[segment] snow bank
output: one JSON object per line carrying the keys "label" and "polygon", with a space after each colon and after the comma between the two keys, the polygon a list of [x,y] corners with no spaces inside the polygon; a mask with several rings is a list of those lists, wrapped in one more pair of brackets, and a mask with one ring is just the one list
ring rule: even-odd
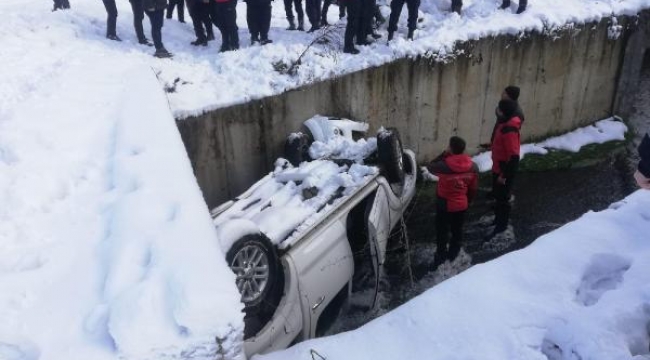
{"label": "snow bank", "polygon": [[310,358],[312,349],[327,359],[493,359],[568,360],[582,359],[605,360],[648,359],[650,355],[650,270],[650,244],[647,235],[650,230],[650,191],[638,191],[609,209],[598,213],[590,212],[573,222],[540,238],[527,248],[503,256],[488,263],[477,265],[455,277],[438,285],[391,312],[354,331],[304,342],[286,350],[253,358],[257,360],[285,360]]}
{"label": "snow bank", "polygon": [[[521,145],[520,152],[520,157],[523,159],[526,154],[539,154],[543,155],[547,154],[549,149],[570,151],[578,153],[582,147],[591,144],[601,144],[609,141],[620,140],[625,140],[625,134],[627,131],[627,126],[621,121],[613,117],[607,119],[601,120],[593,124],[556,137],[552,137],[540,143]],[[473,160],[478,166],[481,172],[490,171],[492,167],[491,152],[487,151],[474,156]]]}
{"label": "snow bank", "polygon": [[104,26],[89,20],[100,17],[99,3],[75,3],[83,15],[73,12],[49,14],[50,2],[5,0],[0,5],[5,20],[0,24],[0,68],[5,69],[0,89],[0,279],[0,360],[215,358],[217,352],[234,359],[241,358],[242,308],[232,272],[228,268],[163,92],[151,68],[129,53],[127,44],[105,45],[98,32]]}
{"label": "snow bank", "polygon": [[[183,118],[214,109],[276,94],[307,84],[390,62],[398,58],[425,55],[444,59],[454,55],[454,45],[459,42],[504,34],[521,34],[527,31],[552,32],[557,29],[596,21],[613,16],[634,15],[650,6],[648,0],[555,0],[531,1],[528,10],[520,15],[514,14],[517,3],[505,11],[499,10],[500,0],[465,0],[462,16],[449,12],[450,1],[423,0],[420,10],[420,20],[414,41],[405,41],[406,9],[402,14],[396,39],[386,45],[386,23],[380,31],[385,37],[373,45],[359,47],[361,54],[357,56],[341,53],[345,20],[339,21],[336,6],[330,10],[328,20],[333,26],[313,34],[297,31],[286,31],[287,22],[282,2],[273,2],[270,37],[275,42],[265,46],[250,46],[245,16],[246,4],[242,1],[237,5],[242,50],[219,54],[220,38],[217,30],[217,39],[207,47],[195,47],[188,44],[194,39],[191,23],[182,24],[174,20],[165,22],[163,33],[165,46],[176,55],[172,61],[151,58],[152,48],[138,45],[133,30],[131,8],[126,0],[117,3],[119,13],[117,31],[124,40],[121,44],[104,40],[106,13],[100,1],[74,1],[71,10],[50,13],[51,3],[41,0],[2,0],[0,10],[5,16],[0,38],[3,51],[13,42],[39,46],[40,50],[18,49],[11,69],[28,78],[33,75],[19,68],[24,56],[34,62],[45,76],[65,63],[89,64],[85,56],[70,57],[71,50],[82,44],[92,44],[94,51],[109,58],[146,64],[154,69],[166,89],[174,117]],[[621,26],[613,19],[609,36],[620,34]],[[324,36],[329,41],[306,48],[317,36]],[[286,72],[302,55],[301,61],[294,75]],[[382,14],[387,16],[390,10],[386,3],[380,0]],[[145,31],[149,37],[149,25],[145,18]]]}

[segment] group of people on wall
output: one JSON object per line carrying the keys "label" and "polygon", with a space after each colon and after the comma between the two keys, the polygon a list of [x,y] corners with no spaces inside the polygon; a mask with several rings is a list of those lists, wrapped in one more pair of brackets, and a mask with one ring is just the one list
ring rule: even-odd
{"label": "group of people on wall", "polygon": [[[434,258],[434,269],[447,261],[454,261],[460,252],[463,242],[463,226],[467,209],[477,193],[478,185],[478,167],[465,152],[466,142],[460,137],[454,136],[449,139],[448,148],[439,156],[427,165],[428,170],[439,178],[437,186],[436,207],[436,252]],[[496,122],[493,129],[490,143],[481,146],[492,151],[492,190],[488,195],[494,199],[494,220],[490,229],[483,240],[488,241],[507,230],[511,211],[511,196],[520,160],[520,131],[525,119],[523,111],[518,102],[520,90],[517,86],[509,86],[504,89],[496,110]],[[650,191],[650,135],[646,134],[639,145],[638,150],[640,159],[634,177],[639,187]]]}
{"label": "group of people on wall", "polygon": [[[168,0],[129,0],[133,12],[135,33],[140,44],[155,47],[154,57],[167,58],[174,56],[165,47],[162,40],[162,29],[165,18],[170,19],[177,8],[178,20],[184,22],[185,5],[191,18],[196,38],[191,44],[195,46],[207,46],[208,41],[214,40],[213,24],[219,29],[222,39],[220,52],[230,51],[239,49],[239,36],[237,24],[236,0]],[[343,52],[356,55],[360,51],[354,46],[366,46],[382,37],[376,30],[387,20],[382,16],[376,0],[305,0],[305,10],[301,0],[283,0],[289,31],[295,30],[302,31],[306,29],[304,19],[306,13],[310,26],[308,32],[313,32],[328,24],[327,13],[333,1],[337,1],[340,19],[347,17]],[[269,34],[271,19],[272,0],[244,0],[247,4],[246,15],[251,45],[256,44],[264,45],[272,43]],[[416,29],[420,0],[391,0],[390,5],[391,11],[388,22],[388,41],[393,40],[399,18],[405,3],[408,11],[408,25],[407,39],[412,40]],[[121,41],[116,31],[117,11],[116,0],[102,0],[107,13],[106,39]],[[145,15],[150,19],[152,43],[145,36],[142,23]],[[70,9],[69,0],[54,0],[54,11]],[[462,0],[452,0],[451,11],[461,14]],[[526,10],[528,0],[519,0],[517,14]],[[502,0],[501,9],[510,8],[510,0]]]}

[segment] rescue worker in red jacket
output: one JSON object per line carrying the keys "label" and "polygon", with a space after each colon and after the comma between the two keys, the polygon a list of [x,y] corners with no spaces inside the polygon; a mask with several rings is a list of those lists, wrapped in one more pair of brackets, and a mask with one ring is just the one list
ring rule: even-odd
{"label": "rescue worker in red jacket", "polygon": [[[455,136],[450,138],[448,149],[427,166],[429,171],[439,177],[437,188],[436,217],[436,235],[437,247],[434,260],[434,267],[436,268],[447,260],[452,261],[458,256],[462,245],[463,227],[466,210],[476,194],[478,185],[478,167],[465,152],[466,143],[462,138]],[[452,236],[449,242],[449,235],[450,230]]]}
{"label": "rescue worker in red jacket", "polygon": [[521,120],[517,115],[518,104],[514,101],[509,99],[499,101],[497,111],[498,117],[497,124],[495,128],[491,145],[492,153],[492,161],[493,185],[492,192],[495,199],[495,227],[488,237],[490,239],[496,235],[506,230],[508,225],[511,208],[509,201],[514,182],[515,176],[519,166],[520,154],[520,138]]}

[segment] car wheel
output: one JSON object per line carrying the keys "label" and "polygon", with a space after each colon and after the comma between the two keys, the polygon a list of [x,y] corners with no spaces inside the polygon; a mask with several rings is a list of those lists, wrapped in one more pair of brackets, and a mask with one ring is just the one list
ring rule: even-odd
{"label": "car wheel", "polygon": [[403,182],[405,174],[405,169],[402,144],[397,129],[393,128],[389,128],[380,132],[377,137],[378,155],[378,159],[385,173],[386,177],[390,184]]}
{"label": "car wheel", "polygon": [[313,142],[313,138],[309,130],[305,127],[302,132],[294,133],[288,136],[285,143],[284,155],[286,160],[287,160],[294,166],[299,166],[302,162],[311,160],[309,153],[309,148]]}
{"label": "car wheel", "polygon": [[251,234],[243,237],[234,243],[226,255],[226,260],[229,266],[236,276],[236,284],[241,296],[241,300],[245,306],[244,310],[245,314],[245,339],[254,336],[271,319],[278,305],[282,295],[284,285],[283,272],[281,264],[275,248],[268,238],[262,234]]}

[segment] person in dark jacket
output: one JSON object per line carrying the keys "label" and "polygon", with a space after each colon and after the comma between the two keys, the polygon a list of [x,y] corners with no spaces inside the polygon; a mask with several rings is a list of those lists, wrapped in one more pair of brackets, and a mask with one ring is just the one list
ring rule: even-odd
{"label": "person in dark jacket", "polygon": [[156,50],[153,56],[160,58],[169,58],[173,56],[170,52],[165,49],[162,40],[162,29],[164,21],[164,13],[167,6],[167,0],[143,0],[143,6],[146,14],[150,21],[153,41]]}
{"label": "person in dark jacket", "polygon": [[145,13],[144,14],[143,0],[129,0],[131,5],[133,14],[134,22],[134,27],[138,41],[141,44],[149,46],[153,46],[153,44],[148,40],[144,34],[143,25],[143,21]]}
{"label": "person in dark jacket", "polygon": [[251,38],[251,46],[258,41],[262,46],[273,42],[267,37],[270,29],[271,15],[272,7],[271,0],[245,0],[247,5],[247,22]]}
{"label": "person in dark jacket", "polygon": [[70,7],[69,1],[67,0],[54,0],[54,5],[52,11],[69,9]]}
{"label": "person in dark jacket", "polygon": [[[437,188],[436,213],[436,236],[437,246],[434,261],[434,267],[436,268],[447,260],[453,261],[459,253],[462,245],[463,227],[466,210],[477,193],[478,183],[478,167],[468,155],[464,153],[466,145],[462,138],[454,136],[450,138],[448,149],[426,167],[429,171],[439,177]],[[450,242],[448,236],[450,231],[452,236]]]}
{"label": "person in dark jacket", "polygon": [[[518,14],[520,14],[526,10],[528,0],[520,0],[517,11],[515,12]],[[500,7],[501,9],[505,9],[510,7],[511,1],[509,0],[503,0],[502,4]]]}
{"label": "person in dark jacket", "polygon": [[407,2],[408,18],[407,22],[408,26],[408,32],[407,39],[413,40],[414,32],[415,31],[418,17],[418,11],[420,4],[420,0],[392,0],[390,5],[391,9],[388,28],[388,41],[392,40],[394,36],[394,32],[397,31],[397,24],[403,8],[404,3]]}
{"label": "person in dark jacket", "polygon": [[646,134],[638,148],[638,152],[640,157],[640,160],[638,164],[637,170],[634,175],[635,180],[639,186],[644,189],[650,190],[650,136]]}
{"label": "person in dark jacket", "polygon": [[209,41],[214,40],[214,35],[212,27],[212,24],[214,20],[214,4],[207,0],[186,0],[187,7],[191,18],[196,38],[196,40],[192,41],[190,45],[199,46],[207,46]]}
{"label": "person in dark jacket", "polygon": [[[304,13],[303,9],[302,0],[284,0],[284,6],[287,19],[289,23],[289,27],[286,29],[291,31],[295,30],[304,31]],[[292,6],[296,7],[295,8],[298,19],[298,25],[296,28],[295,18],[293,13]]]}
{"label": "person in dark jacket", "polygon": [[212,18],[222,35],[222,44],[220,50],[220,52],[235,50],[239,49],[239,43],[238,28],[236,22],[237,14],[236,10],[237,0],[216,0],[212,7]]}
{"label": "person in dark jacket", "polygon": [[494,229],[486,239],[490,239],[496,235],[506,230],[508,225],[511,208],[510,203],[510,197],[519,163],[520,157],[520,137],[521,119],[516,115],[517,103],[512,100],[506,99],[500,101],[497,108],[498,116],[497,126],[494,131],[491,145],[492,153],[492,167],[493,181],[492,192],[495,199],[495,212]]}
{"label": "person in dark jacket", "polygon": [[116,22],[118,14],[116,5],[115,0],[103,0],[104,5],[107,13],[107,23],[106,38],[111,40],[118,41],[122,40],[117,36],[116,31]]}
{"label": "person in dark jacket", "polygon": [[171,20],[175,6],[177,9],[178,22],[184,23],[184,11],[185,7],[184,0],[170,0],[167,9],[166,18]]}

